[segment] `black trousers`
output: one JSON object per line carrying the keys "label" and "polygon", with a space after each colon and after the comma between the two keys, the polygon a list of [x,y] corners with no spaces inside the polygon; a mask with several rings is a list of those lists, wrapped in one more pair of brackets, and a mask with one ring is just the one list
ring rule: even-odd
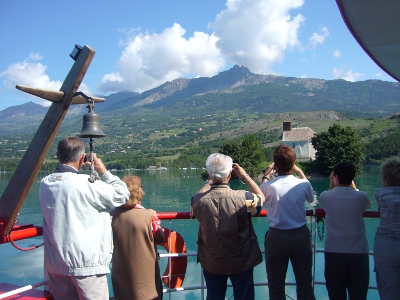
{"label": "black trousers", "polygon": [[326,286],[330,299],[339,300],[347,300],[347,292],[351,300],[366,300],[368,291],[369,279],[369,261],[368,254],[340,253],[335,253],[325,252],[325,272]]}
{"label": "black trousers", "polygon": [[296,283],[297,300],[315,300],[312,284],[312,255],[310,231],[306,225],[299,228],[288,230],[282,230],[273,228],[269,228],[265,236],[265,259],[269,291],[269,296],[271,300],[285,300],[285,281],[289,260],[292,265]]}

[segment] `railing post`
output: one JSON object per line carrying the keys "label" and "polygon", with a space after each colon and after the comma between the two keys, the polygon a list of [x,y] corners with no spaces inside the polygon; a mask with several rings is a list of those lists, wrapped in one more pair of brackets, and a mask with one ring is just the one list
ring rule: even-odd
{"label": "railing post", "polygon": [[[172,257],[168,257],[168,264],[166,265],[169,265],[169,274],[171,274],[172,274],[171,267],[172,267],[171,258]],[[171,232],[172,228],[171,230],[172,219],[170,219],[169,222],[168,228]],[[172,294],[170,291],[169,295],[169,299],[171,300],[171,294]],[[169,275],[169,279],[168,277],[169,282],[171,282],[171,276]],[[169,249],[168,253],[171,254],[171,252]],[[170,240],[171,236],[171,234],[169,237]]]}
{"label": "railing post", "polygon": [[317,226],[315,214],[311,217],[310,218],[315,221],[313,221],[310,223],[314,222],[315,226],[314,230],[313,231],[313,245],[314,243],[313,250],[313,286],[313,290],[315,294],[315,285],[316,267],[316,244]]}
{"label": "railing post", "polygon": [[201,298],[202,300],[206,299],[204,297],[204,288],[205,290],[204,277],[203,270],[204,269],[200,268],[201,272]]}

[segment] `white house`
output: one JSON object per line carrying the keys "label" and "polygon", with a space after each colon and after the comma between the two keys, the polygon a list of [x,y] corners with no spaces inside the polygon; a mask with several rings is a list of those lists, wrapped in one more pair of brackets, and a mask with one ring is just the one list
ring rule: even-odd
{"label": "white house", "polygon": [[283,121],[283,130],[282,143],[291,147],[294,148],[297,158],[297,160],[306,160],[315,159],[315,150],[312,145],[311,138],[316,134],[313,130],[308,127],[292,128],[291,120],[290,120],[289,116],[286,116]]}

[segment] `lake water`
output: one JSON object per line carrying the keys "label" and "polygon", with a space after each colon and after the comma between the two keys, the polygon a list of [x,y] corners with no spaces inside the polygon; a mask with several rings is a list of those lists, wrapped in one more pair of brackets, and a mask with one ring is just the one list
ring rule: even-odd
{"label": "lake water", "polygon": [[[143,200],[143,205],[147,208],[151,208],[159,212],[182,211],[189,211],[191,196],[197,192],[203,185],[203,181],[200,177],[201,169],[187,169],[183,170],[133,171],[112,172],[121,177],[127,174],[136,175],[141,177],[146,194]],[[10,244],[2,244],[0,248],[0,282],[14,283],[21,286],[43,281],[43,247],[30,251],[24,252],[16,249]],[[42,216],[37,194],[38,195],[39,180],[48,174],[40,172],[18,216],[18,223],[23,224],[30,223],[41,226]],[[363,172],[355,181],[358,188],[367,192],[372,203],[370,210],[378,210],[374,196],[375,190],[380,187],[380,181],[379,166],[365,166]],[[162,227],[170,227],[180,233],[184,238],[189,252],[195,252],[198,226],[197,220],[178,220],[170,222],[162,220]],[[184,286],[195,286],[200,285],[200,278],[201,270],[194,257],[189,257]],[[268,227],[267,219],[263,217],[253,219],[253,223],[262,249],[263,249],[264,235]],[[329,178],[311,178],[310,180],[315,192],[316,203],[314,207],[318,207],[317,202],[320,193],[329,187]],[[379,220],[375,219],[365,219],[369,246],[372,251],[374,236]],[[180,293],[171,293],[171,299],[200,299],[200,291],[193,290]],[[323,254],[319,253],[316,257],[316,281],[324,281],[323,271],[324,261]],[[256,282],[266,282],[265,264],[263,263],[256,267],[254,273]],[[42,237],[15,242],[21,247],[27,247],[42,243]],[[13,174],[7,173],[0,173],[0,194],[3,192]],[[316,299],[328,299],[325,286],[316,284],[315,291]],[[268,299],[268,289],[264,286],[256,286],[256,299]],[[247,189],[246,185],[237,180],[231,182],[231,188],[236,189]],[[371,271],[370,286],[376,286],[372,257],[370,257],[370,265]],[[294,286],[288,286],[286,292],[289,297],[296,299]],[[377,290],[369,290],[368,299],[379,299]],[[316,243],[318,248],[323,248],[324,240],[317,235]],[[287,282],[294,282],[294,277],[290,269],[287,276]],[[232,291],[229,287],[227,294],[227,299],[233,299]],[[166,261],[160,260],[161,270],[165,269]],[[323,229],[320,223],[319,232],[322,236]],[[169,299],[169,295],[165,294],[163,299]],[[164,249],[159,249],[162,254]]]}

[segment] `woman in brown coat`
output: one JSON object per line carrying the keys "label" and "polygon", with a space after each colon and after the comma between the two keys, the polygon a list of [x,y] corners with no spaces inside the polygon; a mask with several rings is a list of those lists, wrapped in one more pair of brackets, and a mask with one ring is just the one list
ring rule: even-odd
{"label": "woman in brown coat", "polygon": [[112,281],[115,300],[136,299],[145,300],[162,299],[162,284],[157,255],[156,244],[164,242],[165,238],[161,227],[161,223],[154,210],[146,209],[141,205],[141,200],[145,194],[142,188],[141,179],[136,176],[129,176],[122,179],[127,185],[130,192],[130,198],[128,202],[112,212],[112,225],[114,246],[114,250],[112,260]]}

